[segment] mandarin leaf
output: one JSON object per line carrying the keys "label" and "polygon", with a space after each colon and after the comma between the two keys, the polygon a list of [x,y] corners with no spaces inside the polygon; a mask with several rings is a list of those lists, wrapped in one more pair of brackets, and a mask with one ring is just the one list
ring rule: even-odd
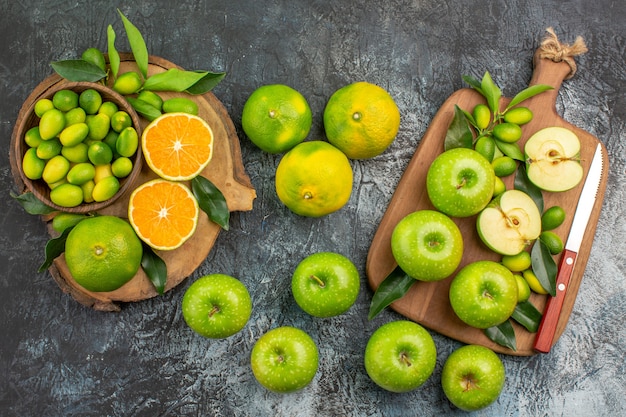
{"label": "mandarin leaf", "polygon": [[62,254],[65,250],[65,245],[67,237],[74,226],[67,228],[62,232],[60,236],[50,239],[47,243],[45,247],[45,260],[43,264],[39,267],[38,272],[43,272],[50,267],[55,259]]}
{"label": "mandarin leaf", "polygon": [[202,78],[186,89],[187,92],[194,95],[204,94],[212,90],[215,86],[219,84],[226,74],[225,72],[217,73],[202,71],[201,73],[205,74]]}
{"label": "mandarin leaf", "polygon": [[126,99],[129,103],[133,107],[135,111],[147,120],[151,121],[162,115],[162,111],[148,103],[142,100],[135,98],[127,96]]}
{"label": "mandarin leaf", "polygon": [[167,71],[155,74],[147,78],[144,84],[143,89],[151,91],[167,91],[182,92],[192,87],[203,79],[208,73],[203,71],[201,72],[181,70],[176,68],[170,68]]}
{"label": "mandarin leaf", "polygon": [[225,197],[222,193],[211,181],[199,175],[192,179],[191,183],[192,187],[192,191],[197,200],[200,207],[208,216],[210,220],[211,220],[220,226],[225,230],[229,230],[229,220],[230,214]]}
{"label": "mandarin leaf", "polygon": [[118,52],[115,47],[116,34],[112,25],[108,25],[107,30],[107,49],[109,63],[112,75],[115,80],[119,71],[120,63],[120,57]]}
{"label": "mandarin leaf", "polygon": [[453,118],[447,131],[444,141],[444,150],[447,150],[455,148],[472,148],[473,136],[469,123],[463,110],[457,105],[455,105]]}
{"label": "mandarin leaf", "polygon": [[502,94],[500,89],[493,81],[489,72],[485,72],[485,73],[481,82],[481,88],[483,94],[487,100],[489,107],[494,114],[499,111],[499,102]]}
{"label": "mandarin leaf", "polygon": [[143,244],[143,252],[141,262],[141,266],[155,288],[159,295],[163,295],[167,279],[167,266],[163,259],[158,256],[150,246]]}
{"label": "mandarin leaf", "polygon": [[542,317],[542,313],[529,301],[525,301],[517,304],[511,317],[513,319],[521,325],[525,327],[529,332],[533,333],[537,331]]}
{"label": "mandarin leaf", "polygon": [[506,111],[515,106],[523,101],[528,99],[545,91],[552,90],[553,88],[552,86],[541,84],[530,86],[516,94],[506,107],[505,111]]}
{"label": "mandarin leaf", "polygon": [[121,17],[134,58],[139,69],[143,75],[144,79],[148,77],[147,72],[149,61],[149,56],[145,41],[139,29],[131,22],[124,15],[118,8],[117,11]]}
{"label": "mandarin leaf", "polygon": [[9,195],[13,198],[21,205],[28,214],[37,215],[43,215],[52,213],[58,210],[53,208],[46,205],[40,200],[31,192],[26,192],[20,195],[17,195],[12,192]]}
{"label": "mandarin leaf", "polygon": [[531,255],[532,269],[542,287],[552,296],[556,296],[556,277],[558,269],[553,257],[548,248],[540,239],[536,239],[531,250]]}
{"label": "mandarin leaf", "polygon": [[106,72],[96,65],[90,62],[80,59],[73,59],[69,60],[57,61],[50,63],[55,72],[67,80],[75,82],[97,82],[106,76]]}
{"label": "mandarin leaf", "polygon": [[519,161],[524,162],[524,155],[519,146],[518,143],[509,143],[496,139],[495,140],[496,145],[502,153],[514,159]]}
{"label": "mandarin leaf", "polygon": [[525,166],[522,162],[518,167],[514,182],[514,188],[524,192],[531,197],[537,206],[540,213],[543,213],[544,207],[544,203],[542,191],[528,179]]}

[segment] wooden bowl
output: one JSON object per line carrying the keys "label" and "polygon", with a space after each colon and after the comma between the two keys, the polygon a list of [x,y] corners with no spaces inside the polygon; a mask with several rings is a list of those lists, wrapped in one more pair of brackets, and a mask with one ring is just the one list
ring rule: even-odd
{"label": "wooden bowl", "polygon": [[72,90],[79,94],[83,91],[89,89],[97,90],[101,94],[103,102],[108,101],[114,102],[120,110],[126,111],[130,115],[133,127],[137,130],[140,139],[142,131],[139,117],[130,104],[119,94],[113,90],[101,84],[88,82],[69,82],[65,80],[51,77],[40,84],[31,94],[24,103],[19,113],[13,130],[11,148],[11,162],[13,169],[17,171],[26,191],[31,191],[33,195],[47,205],[60,211],[75,213],[84,213],[95,212],[114,203],[119,198],[127,192],[142,169],[143,157],[140,145],[133,158],[133,169],[127,177],[120,179],[120,190],[110,199],[100,202],[83,203],[74,207],[66,207],[58,206],[50,200],[50,188],[43,179],[33,180],[27,178],[22,169],[22,162],[25,152],[30,148],[24,140],[24,136],[27,131],[39,123],[39,118],[34,111],[35,103],[40,99],[51,99],[57,91],[67,89]]}

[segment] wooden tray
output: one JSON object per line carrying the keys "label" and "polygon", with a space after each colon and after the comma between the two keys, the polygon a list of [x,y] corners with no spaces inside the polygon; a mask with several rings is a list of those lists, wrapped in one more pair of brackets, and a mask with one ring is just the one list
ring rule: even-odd
{"label": "wooden tray", "polygon": [[[208,122],[214,134],[214,154],[212,160],[201,174],[213,182],[223,193],[230,211],[247,211],[252,209],[256,193],[243,166],[239,141],[234,125],[222,103],[210,92],[203,95],[191,96],[180,93],[158,93],[165,99],[177,96],[187,96],[195,100],[199,107],[199,116]],[[49,271],[62,290],[70,294],[81,304],[103,311],[117,311],[121,308],[118,303],[141,301],[158,295],[153,286],[141,268],[135,277],[123,287],[111,292],[90,292],[79,286],[71,276],[62,254],[54,262]],[[158,253],[166,262],[168,273],[165,292],[178,285],[204,261],[211,249],[221,229],[218,225],[210,221],[205,213],[201,212],[196,231],[192,237],[180,247],[172,251],[159,251]],[[142,171],[129,191],[112,205],[103,209],[99,213],[126,218],[130,194],[136,186],[157,177],[144,162]],[[160,57],[150,56],[148,74],[151,75],[178,66]],[[132,70],[138,70],[131,54],[121,54],[120,73]],[[45,79],[36,89],[45,89],[67,81],[55,74]],[[144,119],[140,119],[144,129],[148,122]],[[58,235],[48,226],[51,236]],[[17,175],[18,186],[23,187]]]}
{"label": "wooden tray", "polygon": [[[431,162],[442,152],[446,131],[453,117],[455,104],[470,112],[477,103],[485,102],[481,95],[472,89],[460,89],[447,99],[433,119],[401,179],[373,239],[367,258],[366,271],[371,288],[375,290],[386,277],[397,265],[392,255],[390,240],[395,225],[406,215],[419,209],[434,209],[428,197],[425,186],[426,174]],[[479,330],[466,325],[456,316],[449,303],[448,292],[453,275],[442,281],[429,283],[417,282],[405,296],[392,304],[391,308],[404,316],[440,333],[462,342],[484,345],[498,352],[514,355],[527,356],[534,354],[533,346],[535,334],[527,331],[521,326],[514,324],[518,350],[513,351],[492,342]],[[530,108],[534,114],[533,120],[523,127],[522,146],[531,134],[544,127],[559,126],[569,128],[577,134],[581,142],[581,162],[586,172],[589,167],[598,139],[562,119],[556,112],[556,101],[559,88],[570,71],[570,66],[564,62],[555,62],[546,58],[539,58],[538,52],[534,58],[534,70],[530,85],[541,84],[552,85],[554,89],[527,100],[522,105]],[[606,149],[602,146],[605,164],[597,200],[586,233],[566,297],[555,335],[555,342],[562,333],[570,316],[590,252],[606,188],[608,161]],[[463,219],[453,219],[462,232],[465,245],[464,255],[459,269],[471,262],[479,260],[500,260],[500,256],[487,249],[481,242],[476,230],[476,216]],[[566,222],[554,230],[565,242],[569,232],[573,216],[584,181],[575,188],[563,193],[544,193],[545,208],[558,204],[563,207],[567,214]],[[533,294],[530,300],[541,312],[545,306],[546,296]],[[513,175],[504,179],[508,189],[513,188]],[[500,105],[504,107],[511,99],[503,98]]]}

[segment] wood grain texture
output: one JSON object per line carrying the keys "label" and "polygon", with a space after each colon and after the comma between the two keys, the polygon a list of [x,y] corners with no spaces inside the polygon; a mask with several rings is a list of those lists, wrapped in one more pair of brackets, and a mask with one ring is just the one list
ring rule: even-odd
{"label": "wood grain texture", "polygon": [[[211,161],[201,174],[215,184],[223,193],[230,211],[247,211],[252,209],[256,193],[243,166],[238,138],[233,124],[224,107],[211,92],[198,96],[190,96],[199,106],[199,115],[210,125],[214,135],[214,154]],[[141,301],[159,295],[141,267],[135,277],[119,289],[109,292],[94,292],[86,290],[73,279],[62,254],[55,260],[49,271],[61,289],[82,304],[101,311],[119,311],[121,303]],[[180,247],[171,251],[155,251],[165,261],[168,271],[165,292],[178,285],[205,260],[222,228],[209,220],[206,214],[201,210],[195,234]],[[140,173],[131,179],[124,194],[112,204],[96,211],[100,214],[127,218],[128,203],[130,195],[137,186],[158,177],[144,162]],[[151,75],[178,66],[162,58],[153,56],[149,60],[148,74]],[[120,73],[138,69],[131,54],[121,54]],[[42,82],[38,90],[47,90],[50,85],[58,86],[68,83],[54,74]],[[183,93],[159,92],[163,99],[179,96],[188,96]],[[143,129],[147,126],[148,120],[141,118],[140,122]],[[49,224],[48,229],[52,237],[58,235]]]}
{"label": "wood grain texture", "polygon": [[[462,89],[451,95],[442,105],[425,134],[400,181],[371,244],[368,254],[366,269],[370,285],[374,290],[397,265],[391,251],[391,235],[396,224],[409,213],[422,209],[434,209],[428,197],[426,189],[426,174],[431,163],[443,150],[443,143],[447,129],[453,117],[455,104],[470,112],[476,104],[484,102],[483,97],[472,89]],[[528,356],[536,353],[533,347],[535,335],[514,322],[517,345],[516,351],[501,346],[488,339],[481,330],[467,325],[456,316],[449,302],[448,291],[455,272],[447,279],[435,282],[416,282],[404,297],[392,303],[391,307],[399,313],[440,333],[463,342],[484,345],[498,352],[514,355]],[[522,127],[523,135],[519,143],[522,148],[526,140],[535,132],[544,127],[555,126],[565,127],[575,132],[581,141],[581,162],[586,174],[599,139],[564,120],[556,113],[556,100],[561,84],[571,69],[565,62],[554,62],[548,59],[540,59],[535,53],[533,77],[528,85],[545,84],[555,88],[534,97],[521,104],[533,110],[533,120]],[[603,200],[608,176],[608,156],[603,146],[605,166],[596,202],[579,255],[556,329],[555,340],[562,334],[572,310],[589,255]],[[476,215],[468,218],[453,218],[464,238],[464,255],[457,271],[469,263],[479,260],[500,261],[500,256],[489,250],[481,241],[476,230]],[[568,215],[564,223],[553,231],[566,241],[584,180],[574,189],[560,193],[543,193],[546,208],[556,205],[562,206]],[[530,300],[541,312],[546,304],[546,296],[533,294]],[[513,188],[513,175],[503,179],[508,189]],[[501,109],[509,102],[511,98],[502,98]]]}

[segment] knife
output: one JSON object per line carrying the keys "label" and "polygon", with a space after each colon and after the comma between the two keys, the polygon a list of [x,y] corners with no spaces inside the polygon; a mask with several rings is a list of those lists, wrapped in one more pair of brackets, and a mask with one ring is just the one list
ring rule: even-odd
{"label": "knife", "polygon": [[550,351],[567,290],[573,272],[577,257],[596,199],[602,176],[603,166],[602,144],[598,143],[578,203],[570,231],[560,262],[556,279],[556,295],[548,298],[541,322],[535,338],[534,349],[542,354]]}

